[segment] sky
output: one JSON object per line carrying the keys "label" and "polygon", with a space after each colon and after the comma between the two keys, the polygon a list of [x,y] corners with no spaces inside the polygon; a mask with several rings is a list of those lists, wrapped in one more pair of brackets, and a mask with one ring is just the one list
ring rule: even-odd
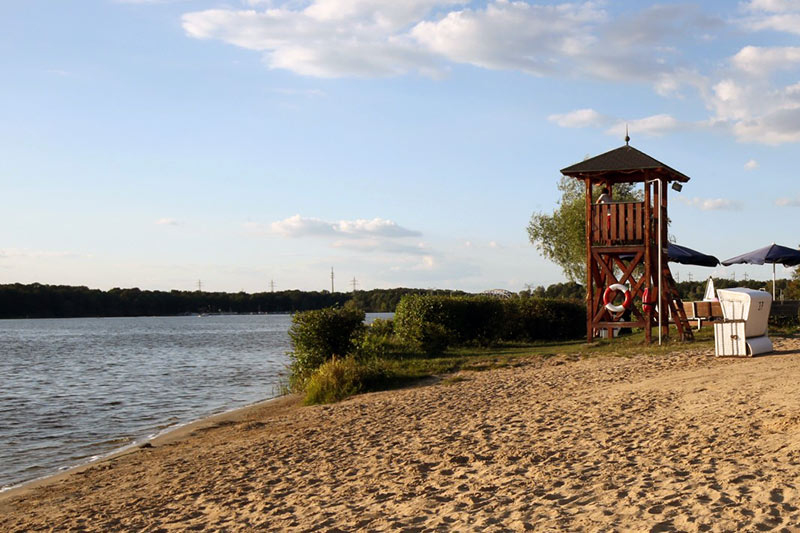
{"label": "sky", "polygon": [[[633,146],[691,177],[680,193],[670,191],[670,234],[678,243],[725,259],[775,242],[795,248],[800,242],[800,183],[797,176],[800,135],[800,0],[758,0],[691,3],[408,0],[27,0],[0,2],[0,283],[40,283],[170,290],[248,291],[330,289],[332,267],[338,290],[404,287],[516,291],[566,280],[558,266],[544,259],[528,240],[526,227],[533,212],[551,213],[558,205],[560,169],[622,145],[627,124]],[[770,266],[701,268],[672,265],[679,280],[730,277],[771,278]],[[792,274],[779,265],[778,277]]]}

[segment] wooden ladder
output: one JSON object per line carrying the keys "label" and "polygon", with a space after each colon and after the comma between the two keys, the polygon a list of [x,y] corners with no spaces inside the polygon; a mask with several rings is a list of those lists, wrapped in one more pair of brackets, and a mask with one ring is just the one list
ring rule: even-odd
{"label": "wooden ladder", "polygon": [[670,309],[679,333],[681,340],[686,341],[694,341],[693,331],[684,309],[683,304],[677,289],[677,285],[668,266],[665,266],[662,273],[665,284],[666,283],[667,294],[670,298]]}

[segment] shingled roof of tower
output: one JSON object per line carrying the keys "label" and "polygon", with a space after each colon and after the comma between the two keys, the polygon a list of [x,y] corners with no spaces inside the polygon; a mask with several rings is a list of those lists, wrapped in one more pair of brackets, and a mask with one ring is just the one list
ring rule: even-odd
{"label": "shingled roof of tower", "polygon": [[655,170],[665,173],[667,181],[687,182],[690,178],[682,173],[627,144],[618,148],[562,169],[561,173],[567,176],[581,178],[593,175],[604,175],[617,173],[628,174],[643,170]]}

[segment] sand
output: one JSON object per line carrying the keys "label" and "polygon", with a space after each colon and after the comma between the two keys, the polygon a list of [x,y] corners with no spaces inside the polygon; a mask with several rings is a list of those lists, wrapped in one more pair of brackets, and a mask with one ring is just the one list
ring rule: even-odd
{"label": "sand", "polygon": [[332,406],[301,407],[293,397],[209,420],[143,448],[25,490],[0,495],[0,531],[54,530],[59,531],[404,531],[800,531],[800,340],[777,340],[775,354],[751,359],[715,359],[710,350],[694,347],[667,356],[603,357],[581,360],[566,355],[547,360],[522,361],[520,366],[483,372],[461,372],[456,378],[408,389],[363,395]]}

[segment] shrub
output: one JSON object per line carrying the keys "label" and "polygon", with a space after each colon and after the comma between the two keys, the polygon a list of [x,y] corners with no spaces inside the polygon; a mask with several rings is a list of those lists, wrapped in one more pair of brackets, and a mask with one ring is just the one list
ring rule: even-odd
{"label": "shrub", "polygon": [[293,351],[289,354],[292,360],[290,384],[295,390],[303,387],[304,382],[309,375],[327,361],[335,356],[343,357],[352,351],[354,343],[363,330],[364,312],[356,309],[338,308],[326,308],[319,310],[307,311],[295,314],[292,319],[292,325],[288,331]]}
{"label": "shrub", "polygon": [[426,322],[421,325],[420,334],[417,340],[417,345],[425,354],[430,355],[440,354],[446,350],[448,346],[452,344],[455,336],[448,328],[441,324],[433,322]]}
{"label": "shrub", "polygon": [[394,335],[391,321],[379,319],[368,326],[359,338],[355,341],[355,345],[353,353],[357,359],[362,360],[373,358],[392,358],[408,354],[412,351],[407,344]]}
{"label": "shrub", "polygon": [[395,317],[395,331],[399,338],[429,354],[439,353],[451,345],[476,344],[487,345],[500,341],[532,341],[577,338],[584,334],[586,321],[585,308],[578,302],[543,299],[502,299],[480,296],[461,296],[457,297],[415,295],[404,297],[398,305]]}
{"label": "shrub", "polygon": [[378,318],[368,325],[368,330],[371,334],[383,336],[390,336],[394,334],[394,323],[392,319],[382,319]]}
{"label": "shrub", "polygon": [[354,356],[343,358],[334,358],[324,363],[311,374],[306,383],[305,392],[305,404],[331,403],[339,401],[355,394],[373,389],[385,382],[391,376],[385,366],[377,358],[366,361],[359,361]]}
{"label": "shrub", "polygon": [[409,295],[403,298],[398,305],[395,316],[395,331],[401,339],[430,353],[446,348],[446,345],[476,343],[482,345],[488,345],[500,339],[504,317],[504,301],[495,298],[480,296]]}
{"label": "shrub", "polygon": [[586,311],[584,306],[577,302],[562,300],[536,299],[514,300],[509,302],[506,328],[505,339],[529,342],[544,340],[557,340],[579,338],[585,333],[586,323]]}

